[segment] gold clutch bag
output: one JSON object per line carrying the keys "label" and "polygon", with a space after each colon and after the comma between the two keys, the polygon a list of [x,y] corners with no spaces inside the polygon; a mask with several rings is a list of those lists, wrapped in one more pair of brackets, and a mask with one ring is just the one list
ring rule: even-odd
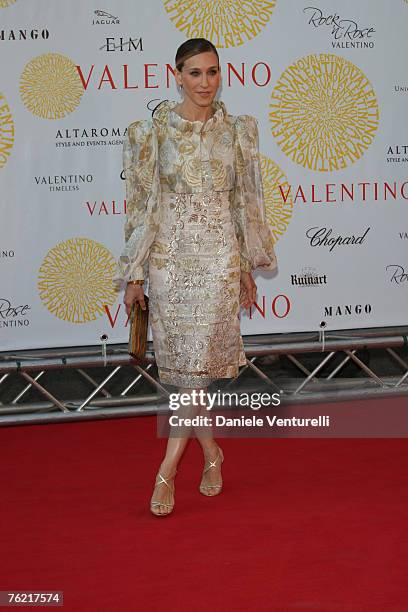
{"label": "gold clutch bag", "polygon": [[130,316],[130,327],[129,338],[128,353],[137,360],[144,360],[147,346],[148,319],[149,315],[149,299],[146,294],[144,298],[146,306],[146,310],[143,310],[138,301],[132,304]]}

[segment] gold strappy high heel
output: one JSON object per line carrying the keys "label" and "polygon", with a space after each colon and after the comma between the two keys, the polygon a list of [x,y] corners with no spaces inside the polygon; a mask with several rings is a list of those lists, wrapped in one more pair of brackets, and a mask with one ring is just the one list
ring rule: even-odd
{"label": "gold strappy high heel", "polygon": [[[156,516],[166,516],[171,513],[173,509],[175,504],[174,499],[175,488],[174,479],[177,473],[177,470],[174,475],[166,478],[159,472],[156,478],[155,489],[157,485],[164,484],[169,488],[173,496],[173,503],[169,504],[163,502],[155,501],[151,501],[150,505],[150,509],[152,513]],[[159,512],[155,510],[156,506],[163,506],[169,509],[165,512]],[[171,486],[167,480],[173,480],[173,485]]]}
{"label": "gold strappy high heel", "polygon": [[215,460],[211,461],[211,460],[208,461],[208,465],[206,464],[203,471],[202,478],[199,488],[199,490],[203,495],[210,496],[214,496],[219,494],[222,490],[222,478],[220,484],[211,485],[207,485],[203,484],[203,478],[205,473],[210,469],[218,466],[219,461],[224,462],[224,457],[221,449],[217,444],[218,448],[218,454]]}

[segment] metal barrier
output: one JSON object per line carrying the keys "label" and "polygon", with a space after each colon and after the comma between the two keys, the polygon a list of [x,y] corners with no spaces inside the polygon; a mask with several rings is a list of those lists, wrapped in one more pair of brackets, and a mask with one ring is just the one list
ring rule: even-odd
{"label": "metal barrier", "polygon": [[[146,365],[138,365],[127,353],[127,345],[116,345],[107,348],[106,355],[102,354],[99,346],[33,350],[0,353],[0,425],[9,425],[98,418],[108,418],[157,413],[165,409],[169,391],[168,386],[163,386],[158,379],[152,347],[149,342]],[[408,327],[388,327],[314,333],[271,334],[243,337],[247,361],[235,379],[221,379],[214,382],[219,388],[251,391],[263,385],[281,393],[284,402],[291,403],[328,401],[408,394]],[[67,389],[52,390],[56,382],[51,374],[60,371],[70,376],[70,388],[86,385],[87,389],[80,399],[70,396]],[[281,374],[274,356],[288,360],[296,372],[296,376],[286,377]],[[375,351],[381,351],[381,358],[376,366],[371,366],[358,353],[363,350],[371,357]],[[346,365],[352,363],[355,367],[355,375],[349,379],[341,377]],[[147,383],[150,393],[140,388]],[[114,381],[120,387],[115,390],[111,389]],[[38,397],[27,400],[35,392]]]}

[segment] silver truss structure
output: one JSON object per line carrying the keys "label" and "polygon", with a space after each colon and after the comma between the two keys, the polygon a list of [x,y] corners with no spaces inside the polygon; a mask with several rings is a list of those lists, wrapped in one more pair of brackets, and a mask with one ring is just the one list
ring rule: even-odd
{"label": "silver truss structure", "polygon": [[[100,418],[108,418],[161,413],[168,409],[168,393],[178,390],[161,384],[158,377],[152,346],[149,342],[145,363],[139,364],[127,354],[127,345],[119,344],[108,347],[104,355],[99,346],[0,352],[0,426]],[[247,392],[271,389],[280,392],[282,403],[316,402],[399,395],[408,395],[408,327],[389,327],[353,330],[245,336],[244,343],[247,361],[235,379],[221,379],[215,382],[220,390]],[[282,376],[278,368],[281,358],[287,359],[296,375]],[[69,391],[61,384],[59,390],[55,380],[57,374],[60,379],[70,378]],[[85,387],[85,393],[78,400],[70,391],[79,386]],[[343,377],[346,365],[354,364],[354,376]],[[375,367],[368,363],[375,354],[379,358]],[[366,359],[362,358],[361,351],[365,351]]]}

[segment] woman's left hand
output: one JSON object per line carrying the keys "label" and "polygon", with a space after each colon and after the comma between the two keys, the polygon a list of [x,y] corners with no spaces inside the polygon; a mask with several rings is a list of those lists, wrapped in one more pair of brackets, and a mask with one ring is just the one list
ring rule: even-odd
{"label": "woman's left hand", "polygon": [[251,273],[247,272],[241,271],[240,288],[240,305],[244,307],[244,308],[248,308],[254,304],[256,297],[257,287],[252,277]]}

